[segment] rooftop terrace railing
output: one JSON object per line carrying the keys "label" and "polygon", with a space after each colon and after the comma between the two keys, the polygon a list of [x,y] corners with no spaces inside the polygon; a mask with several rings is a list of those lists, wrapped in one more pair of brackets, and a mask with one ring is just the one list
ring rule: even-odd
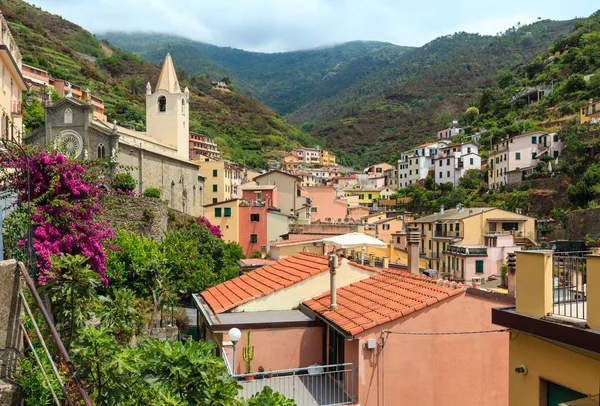
{"label": "rooftop terrace railing", "polygon": [[[269,387],[275,392],[279,392],[287,398],[294,400],[297,406],[322,406],[354,404],[356,399],[354,394],[355,382],[355,371],[353,363],[330,365],[314,365],[303,368],[299,368],[243,374],[231,374],[242,387],[239,391],[239,397],[247,399],[262,391],[264,387]],[[232,370],[227,353],[223,350],[223,360],[230,374]]]}
{"label": "rooftop terrace railing", "polygon": [[579,251],[560,253],[554,252],[552,257],[553,263],[553,306],[552,315],[566,317],[582,320],[586,320],[587,304],[586,290],[587,268],[587,260],[586,255],[591,254],[591,251]]}

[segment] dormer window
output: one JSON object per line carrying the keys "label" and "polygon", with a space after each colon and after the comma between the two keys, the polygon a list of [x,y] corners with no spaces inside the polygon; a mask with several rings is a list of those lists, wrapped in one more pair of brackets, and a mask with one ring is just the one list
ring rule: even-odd
{"label": "dormer window", "polygon": [[159,112],[166,112],[166,97],[164,96],[160,96],[158,99],[158,108]]}

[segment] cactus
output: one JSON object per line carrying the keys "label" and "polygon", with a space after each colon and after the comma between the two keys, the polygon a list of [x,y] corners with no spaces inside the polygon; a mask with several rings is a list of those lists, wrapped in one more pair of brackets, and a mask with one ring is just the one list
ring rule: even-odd
{"label": "cactus", "polygon": [[252,373],[251,372],[251,362],[254,358],[254,346],[250,346],[250,330],[248,330],[247,335],[247,340],[246,344],[243,349],[243,358],[246,363],[246,374]]}

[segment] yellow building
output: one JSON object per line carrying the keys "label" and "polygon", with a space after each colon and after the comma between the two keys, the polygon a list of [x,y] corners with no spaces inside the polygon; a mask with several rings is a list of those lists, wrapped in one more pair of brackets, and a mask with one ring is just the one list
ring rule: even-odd
{"label": "yellow building", "polygon": [[593,119],[593,123],[600,121],[600,102],[590,99],[587,105],[581,107],[580,112],[580,124],[591,122]]}
{"label": "yellow building", "polygon": [[22,56],[4,18],[0,13],[0,61],[2,74],[0,80],[0,85],[2,89],[0,92],[0,106],[2,109],[2,117],[0,123],[1,129],[0,136],[4,139],[12,139],[20,143],[23,129],[22,122],[23,109],[22,108],[22,92],[27,90],[26,84],[21,71],[22,63]]}
{"label": "yellow building", "polygon": [[204,200],[203,205],[212,204],[235,198],[241,197],[241,191],[239,186],[245,182],[244,169],[235,164],[225,161],[219,161],[205,157],[191,161],[199,166],[199,174],[205,178],[205,183]]}
{"label": "yellow building", "polygon": [[[516,307],[492,309],[492,322],[509,329],[511,338],[509,345],[509,406],[547,405],[552,406],[591,406],[599,404],[600,380],[600,256],[594,255],[579,258],[553,257],[552,251],[524,251],[516,254]],[[564,299],[564,292],[574,290],[580,292],[578,296],[568,296],[569,300]]]}
{"label": "yellow building", "polygon": [[[519,214],[496,208],[461,208],[442,210],[437,213],[414,220],[411,224],[417,225],[421,233],[421,254],[428,262],[430,268],[446,272],[458,268],[460,272],[463,263],[452,263],[449,258],[453,256],[452,247],[470,247],[474,248],[485,247],[496,247],[499,240],[507,236],[512,236],[517,244],[528,245],[535,245],[535,219]],[[485,263],[474,262],[474,266],[482,268],[480,272],[474,272],[487,276],[497,273],[495,269],[485,269]],[[469,256],[469,251],[464,255]]]}
{"label": "yellow building", "polygon": [[210,223],[219,227],[223,235],[223,240],[230,242],[238,242],[239,236],[239,203],[238,199],[232,199],[223,201],[213,204],[204,205],[204,215]]}
{"label": "yellow building", "polygon": [[302,161],[301,163],[298,158],[292,155],[287,155],[282,159],[281,164],[281,169],[287,171],[295,171],[300,169],[302,165]]}
{"label": "yellow building", "polygon": [[336,158],[334,154],[327,151],[328,150],[322,150],[321,148],[320,153],[319,160],[319,164],[323,166],[332,166],[336,165]]}

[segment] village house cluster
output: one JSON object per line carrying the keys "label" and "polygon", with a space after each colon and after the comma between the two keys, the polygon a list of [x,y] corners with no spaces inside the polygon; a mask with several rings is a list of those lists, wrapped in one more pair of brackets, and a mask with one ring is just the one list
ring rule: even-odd
{"label": "village house cluster", "polygon": [[[22,63],[22,57],[4,19],[0,14],[1,138],[49,148],[63,148],[76,159],[93,159],[128,168],[142,192],[147,188],[158,188],[170,209],[205,218],[220,228],[225,240],[239,243],[247,258],[240,261],[240,276],[193,295],[195,339],[213,341],[228,370],[242,384],[240,395],[246,398],[269,386],[302,404],[419,405],[531,405],[536,404],[597,405],[600,374],[600,260],[593,254],[586,262],[536,249],[535,218],[493,207],[466,208],[462,205],[426,215],[390,209],[404,200],[392,197],[399,189],[422,184],[429,175],[438,184],[457,184],[469,169],[486,170],[492,189],[518,183],[539,166],[542,155],[549,164],[560,156],[562,145],[555,134],[538,131],[515,136],[492,146],[487,160],[479,156],[479,134],[468,135],[456,124],[436,132],[435,140],[402,153],[396,165],[381,162],[358,171],[340,165],[333,153],[318,147],[296,149],[271,164],[271,170],[253,170],[223,158],[213,138],[189,131],[189,89],[181,89],[170,54],[166,56],[157,83],[146,86],[146,132],[136,131],[107,122],[103,101],[88,90],[49,76],[47,71]],[[45,112],[45,125],[36,129],[22,129],[22,94],[30,89],[37,89]],[[353,233],[378,239],[379,245],[332,245],[329,239]],[[594,100],[581,109],[581,121],[599,119]],[[253,345],[251,360],[242,355],[242,347]],[[56,101],[47,95],[50,87],[64,97]],[[215,88],[229,92],[225,83],[217,82]]]}

